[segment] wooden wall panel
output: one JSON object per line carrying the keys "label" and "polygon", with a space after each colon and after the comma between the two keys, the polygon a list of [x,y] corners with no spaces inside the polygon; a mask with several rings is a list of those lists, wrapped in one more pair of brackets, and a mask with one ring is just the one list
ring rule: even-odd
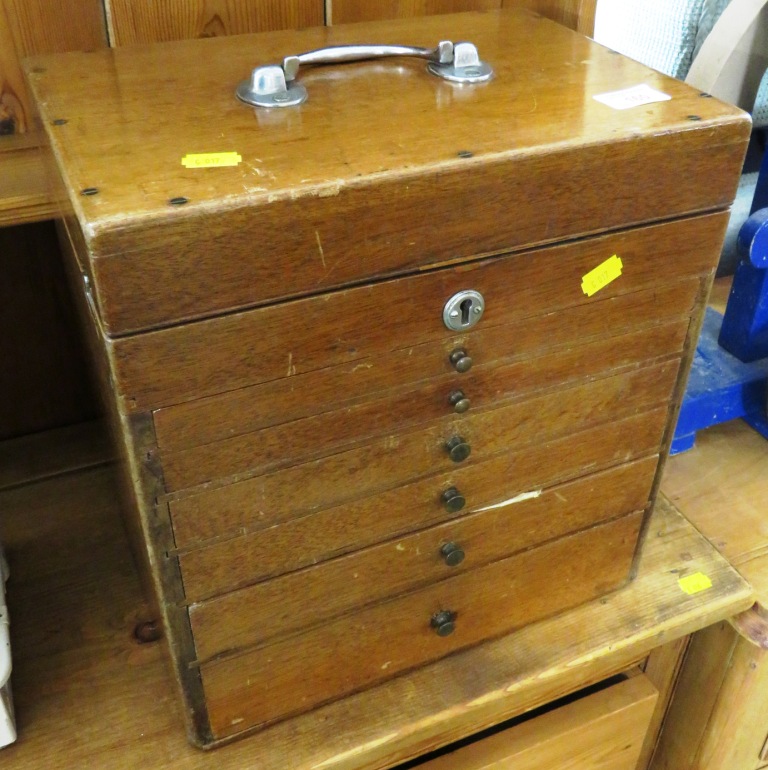
{"label": "wooden wall panel", "polygon": [[0,134],[23,133],[31,127],[31,106],[24,84],[19,63],[22,59],[33,54],[77,50],[86,50],[106,45],[106,33],[103,8],[100,0],[0,0]]}
{"label": "wooden wall panel", "polygon": [[98,414],[97,402],[92,388],[53,224],[49,222],[0,229],[0,415],[0,440],[92,419]]}
{"label": "wooden wall panel", "polygon": [[555,21],[589,36],[593,35],[597,4],[598,0],[503,0],[502,7],[527,7]]}
{"label": "wooden wall panel", "polygon": [[159,0],[104,0],[111,44],[115,46],[160,41],[239,34],[243,33],[317,26],[324,24],[324,0]]}
{"label": "wooden wall panel", "polygon": [[353,22],[412,17],[477,10],[500,9],[503,0],[327,0],[329,23],[337,24]]}

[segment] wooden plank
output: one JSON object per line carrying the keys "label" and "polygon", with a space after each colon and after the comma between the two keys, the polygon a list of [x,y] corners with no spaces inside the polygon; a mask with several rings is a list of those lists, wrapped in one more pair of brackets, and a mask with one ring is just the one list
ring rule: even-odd
{"label": "wooden plank", "polygon": [[[617,589],[627,581],[643,516],[640,512],[558,540],[345,617],[234,658],[202,664],[201,672],[213,735],[219,739],[233,735],[249,727],[309,709],[481,642]],[[429,622],[441,609],[456,613],[456,629],[451,635],[438,635]],[[558,579],[551,580],[553,565],[557,565]]]}
{"label": "wooden plank", "polygon": [[592,36],[594,32],[596,9],[598,0],[503,0],[502,7],[526,7],[550,19],[588,36]]}
{"label": "wooden plank", "polygon": [[641,675],[632,677],[605,690],[589,695],[549,712],[419,765],[419,770],[506,770],[512,766],[515,770],[549,770],[567,767],[583,770],[636,770],[641,749],[658,697],[658,691],[647,677]]}
{"label": "wooden plank", "polygon": [[27,134],[0,136],[0,166],[2,177],[0,185],[0,227],[52,219],[56,214],[56,207],[48,189],[46,172],[42,155],[39,149],[40,136],[34,131]]}
{"label": "wooden plank", "polygon": [[663,722],[666,716],[668,707],[674,692],[681,667],[690,641],[690,637],[685,636],[661,646],[652,651],[647,660],[644,667],[645,674],[657,689],[659,694],[643,743],[639,758],[636,766],[637,770],[646,770],[656,748]]}
{"label": "wooden plank", "polygon": [[768,728],[768,651],[746,639],[728,623],[722,623],[695,635],[661,735],[658,751],[651,767],[655,770],[674,770],[684,767],[694,770],[729,770],[733,768],[751,768],[757,766]]}
{"label": "wooden plank", "polygon": [[[497,79],[471,93],[471,110],[448,85],[430,80],[421,61],[404,60],[398,78],[412,78],[420,86],[398,90],[393,101],[389,69],[363,62],[338,69],[331,78],[318,70],[306,74],[315,89],[311,107],[263,122],[235,100],[230,90],[252,70],[254,48],[268,61],[291,51],[357,41],[362,36],[407,42],[414,35],[412,18],[260,35],[174,42],[63,59],[32,78],[54,150],[71,185],[70,203],[91,248],[96,295],[108,334],[117,335],[333,288],[355,281],[377,279],[460,260],[728,206],[733,198],[750,128],[746,115],[631,61],[616,68],[612,53],[563,27],[530,14],[492,11],[470,15],[478,44],[500,65]],[[674,97],[651,107],[655,117],[639,127],[590,97],[641,81]],[[244,160],[228,168],[186,169],[180,161],[186,153],[221,151],[223,141]],[[420,18],[419,33],[431,39],[450,38],[470,17],[455,14]],[[421,124],[437,119],[442,98],[452,107],[449,138],[439,143]],[[144,104],[148,79],[139,72],[164,73],[151,86],[155,108],[150,116],[125,106]],[[200,105],[227,118],[227,133],[221,138],[220,124],[200,119]],[[393,131],[375,133],[360,143],[360,125],[393,125]],[[581,116],[563,139],[563,115]],[[64,126],[47,126],[56,117],[80,116]],[[509,40],[515,40],[516,64],[507,63]],[[337,90],[354,86],[356,99],[344,99]],[[98,187],[97,195],[80,196],[80,189]],[[440,221],[442,237],[434,239],[434,223]],[[476,131],[479,111],[483,114],[483,132]],[[184,126],[184,148],[179,147],[179,126]],[[718,256],[707,252],[708,269]],[[373,67],[373,77],[355,76]],[[101,97],[81,100],[84,91]],[[46,67],[44,57],[29,66]],[[654,269],[666,262],[657,256]]]}
{"label": "wooden plank", "polygon": [[323,0],[224,0],[174,0],[157,4],[151,0],[104,0],[111,45],[117,46],[195,38],[242,34],[246,33],[307,27],[322,25],[324,21]]}
{"label": "wooden plank", "polygon": [[[267,581],[189,608],[198,659],[203,660],[327,621],[341,614],[444,579],[578,530],[645,508],[656,468],[656,457],[549,489],[534,497],[493,510],[476,512],[438,526]],[[228,561],[229,573],[205,568],[207,549],[180,560],[187,598],[216,593],[236,586],[239,575],[245,584],[261,571],[258,562],[233,570],[239,562]],[[445,543],[456,543],[465,555],[462,563],[449,567],[440,552]],[[294,542],[292,557],[298,559]]]}
{"label": "wooden plank", "polygon": [[694,450],[669,458],[663,481],[663,490],[720,550],[736,566],[768,552],[768,523],[762,502],[765,496],[765,480],[768,476],[768,442],[739,420],[718,425],[699,432]]}
{"label": "wooden plank", "polygon": [[[337,24],[400,18],[408,18],[429,15],[498,9],[502,6],[502,0],[327,0],[331,10],[332,23]],[[424,41],[424,45],[434,45],[434,41]]]}
{"label": "wooden plank", "polygon": [[21,60],[31,55],[77,50],[89,50],[106,45],[106,33],[101,0],[58,0],[55,4],[42,0],[1,0],[0,5],[0,134],[23,133],[31,129],[34,112],[25,86],[20,64]]}
{"label": "wooden plank", "polygon": [[[692,527],[665,508],[656,512],[637,581],[602,604],[586,606],[470,653],[461,653],[442,678],[437,671],[376,693],[375,700],[357,695],[349,707],[330,706],[294,725],[282,724],[247,740],[206,753],[187,745],[181,724],[182,718],[160,644],[138,645],[131,634],[134,622],[146,616],[116,507],[116,496],[108,469],[97,469],[2,493],[0,534],[10,556],[13,578],[8,597],[13,622],[14,692],[21,733],[21,742],[3,749],[3,770],[37,770],[41,767],[97,767],[103,770],[124,770],[126,765],[154,767],[161,763],[169,770],[239,770],[257,764],[265,770],[305,770],[326,761],[325,770],[392,766],[402,759],[453,741],[627,668],[659,643],[659,633],[670,639],[749,607],[750,590]],[[714,588],[689,598],[680,592],[669,571],[683,565],[715,576]],[[565,647],[553,648],[552,637],[565,639]]]}
{"label": "wooden plank", "polygon": [[80,470],[110,462],[115,457],[107,438],[105,426],[99,421],[89,421],[0,442],[0,489],[26,484],[61,474]]}

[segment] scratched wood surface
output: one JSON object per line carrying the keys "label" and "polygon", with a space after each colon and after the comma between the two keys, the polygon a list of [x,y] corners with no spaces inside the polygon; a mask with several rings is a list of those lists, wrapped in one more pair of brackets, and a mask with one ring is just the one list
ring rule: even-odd
{"label": "scratched wood surface", "polygon": [[[313,292],[374,275],[380,277],[458,259],[726,206],[732,199],[750,125],[746,116],[679,83],[615,55],[559,25],[525,12],[491,12],[407,19],[242,37],[187,41],[70,57],[30,75],[55,152],[71,187],[70,203],[90,243],[96,297],[108,333],[115,334],[244,307],[286,295]],[[231,90],[250,73],[256,48],[267,62],[289,51],[355,41],[363,34],[388,42],[418,43],[456,36],[470,25],[482,55],[497,64],[497,78],[485,86],[458,91],[424,72],[423,62],[403,59],[397,70],[372,62],[302,73],[311,94],[298,112],[256,113],[236,101]],[[612,110],[587,96],[646,82],[674,97],[636,112]],[[181,164],[183,154],[235,150],[244,158],[236,167],[187,169]],[[138,118],[151,72],[164,73],[152,87],[155,110]],[[222,118],[214,124],[198,117],[201,103]],[[392,126],[360,141],[362,125]],[[447,127],[441,139],[424,125]],[[182,206],[168,204],[178,196],[189,200]],[[97,195],[79,195],[84,188],[98,188]],[[439,220],[442,237],[432,237]],[[351,87],[357,98],[342,98]],[[44,57],[30,67],[46,67]]]}
{"label": "scratched wood surface", "polygon": [[[558,483],[575,475],[579,469],[594,463],[596,470],[655,451],[659,445],[668,412],[664,406],[624,420],[616,419],[588,430],[514,451],[506,451],[494,459],[436,470],[430,463],[415,471],[419,481],[403,485],[396,451],[384,465],[392,470],[372,480],[367,472],[372,455],[368,447],[218,489],[209,489],[170,503],[176,545],[185,552],[207,541],[221,540],[220,549],[248,547],[231,541],[237,535],[247,536],[266,527],[295,520],[297,528],[324,529],[334,543],[330,520],[338,523],[340,533],[346,532],[350,547],[369,545],[389,535],[397,536],[421,526],[428,526],[445,521],[445,512],[438,504],[435,493],[454,485],[464,492],[471,505],[491,504],[499,477],[505,479],[504,493],[510,497],[546,483]],[[389,511],[386,520],[376,514],[382,509]],[[297,488],[304,492],[298,500],[292,491]],[[339,478],[347,478],[347,484],[340,484]],[[317,522],[307,518],[317,514]],[[374,443],[373,452],[380,451]]]}
{"label": "scratched wood surface", "polygon": [[[433,584],[539,544],[647,507],[658,458],[653,457],[543,490],[521,495],[517,502],[477,511],[415,534],[398,538],[319,565],[307,558],[306,568],[191,607],[190,614],[199,661],[265,642],[270,638],[324,623],[349,610],[371,605],[427,584]],[[239,577],[245,584],[259,578],[258,568],[231,570],[236,561],[227,561],[228,571],[206,566],[206,551],[196,551],[181,562],[187,598],[192,600],[196,590],[230,592]],[[455,543],[466,555],[459,565],[449,566],[440,553],[445,543]]]}
{"label": "scratched wood surface", "polygon": [[[10,558],[13,580],[8,586],[14,650],[14,693],[20,732],[19,743],[3,749],[3,766],[9,770],[37,770],[41,767],[95,767],[112,770],[143,764],[177,770],[241,770],[255,763],[268,770],[301,769],[326,761],[328,768],[348,770],[364,762],[378,769],[509,717],[630,666],[658,644],[660,634],[670,640],[750,606],[750,590],[692,527],[666,506],[656,512],[637,580],[604,603],[596,602],[447,660],[425,673],[355,697],[352,703],[330,705],[291,728],[277,725],[263,735],[206,754],[186,744],[178,704],[159,644],[139,645],[132,636],[133,625],[146,612],[119,518],[111,470],[101,468],[59,477],[1,493],[0,533]],[[691,597],[682,594],[670,569],[702,570],[714,578],[713,588]],[[549,641],[556,632],[567,640],[566,648],[554,651]]]}
{"label": "scratched wood surface", "polygon": [[[728,215],[714,214],[607,236],[376,284],[346,289],[329,296],[318,296],[148,333],[103,342],[110,350],[116,390],[125,411],[142,411],[265,382],[293,377],[337,365],[366,363],[392,351],[414,349],[417,358],[428,346],[434,353],[423,358],[422,379],[452,371],[447,356],[454,347],[466,342],[479,366],[504,356],[504,342],[516,349],[501,327],[513,324],[521,339],[519,353],[529,354],[579,333],[585,341],[594,336],[595,326],[604,320],[603,337],[628,327],[618,316],[637,317],[629,307],[645,301],[651,319],[671,318],[676,310],[664,301],[671,300],[681,315],[695,312],[696,302],[691,302],[691,285],[674,287],[675,283],[706,275],[715,263]],[[441,318],[445,300],[470,283],[487,298],[482,323],[469,332],[451,336]],[[589,298],[581,288],[583,275],[617,252],[627,266],[622,276]],[[658,288],[658,305],[648,304],[648,295],[626,296]],[[553,329],[559,319],[575,322],[571,333]],[[398,366],[385,381],[397,385],[402,368]],[[411,379],[408,368],[419,366],[410,362],[402,373],[405,380]],[[285,388],[300,387],[301,379],[284,383]],[[397,335],[393,335],[392,312],[396,313]],[[499,333],[488,340],[485,329]]]}

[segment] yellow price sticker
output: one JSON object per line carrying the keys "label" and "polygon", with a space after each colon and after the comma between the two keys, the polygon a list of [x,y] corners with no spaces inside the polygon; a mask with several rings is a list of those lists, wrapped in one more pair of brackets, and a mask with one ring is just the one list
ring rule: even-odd
{"label": "yellow price sticker", "polygon": [[210,153],[188,154],[181,159],[181,163],[187,168],[206,168],[236,166],[243,160],[238,152],[221,152],[219,153]]}
{"label": "yellow price sticker", "polygon": [[616,255],[613,256],[585,275],[583,276],[581,286],[583,293],[590,297],[592,296],[622,275],[623,265],[622,260]]}
{"label": "yellow price sticker", "polygon": [[679,579],[678,583],[680,587],[686,594],[691,595],[710,589],[712,585],[711,579],[703,573],[697,572]]}

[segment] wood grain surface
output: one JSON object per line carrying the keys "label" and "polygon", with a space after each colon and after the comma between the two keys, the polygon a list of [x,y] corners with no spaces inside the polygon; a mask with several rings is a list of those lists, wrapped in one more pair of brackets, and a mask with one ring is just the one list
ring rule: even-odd
{"label": "wood grain surface", "polygon": [[[217,394],[153,411],[153,416],[159,447],[169,451],[207,444],[246,433],[252,430],[355,404],[386,391],[393,394],[407,391],[414,383],[440,374],[471,397],[470,403],[476,406],[477,394],[471,384],[475,375],[490,371],[499,360],[519,361],[529,355],[546,353],[566,355],[574,346],[641,328],[653,333],[650,325],[669,319],[689,317],[699,290],[699,280],[695,278],[602,301],[597,307],[586,305],[488,328],[482,324],[465,334],[435,344],[430,342],[373,355],[341,365],[327,367]],[[459,376],[449,362],[450,352],[461,347],[473,358],[473,369]]]}
{"label": "wood grain surface", "polygon": [[[747,116],[628,60],[621,59],[559,25],[527,13],[489,12],[408,19],[262,35],[187,41],[63,59],[43,73],[31,74],[56,156],[71,188],[70,202],[91,248],[96,292],[107,332],[118,334],[251,305],[281,296],[304,294],[375,276],[381,277],[461,259],[727,206],[732,200],[749,130]],[[306,73],[311,99],[296,112],[256,113],[236,102],[231,91],[251,70],[256,47],[267,61],[289,52],[372,37],[385,41],[422,43],[452,37],[470,25],[483,54],[497,65],[497,79],[479,89],[458,91],[425,75],[422,63],[403,60],[394,79],[390,67],[368,63]],[[589,96],[646,81],[674,98],[637,111],[612,111]],[[185,153],[238,151],[244,161],[232,168],[185,169],[180,160]],[[143,103],[149,72],[165,73],[153,87],[155,111],[141,116],[128,105]],[[79,103],[83,92],[99,96],[99,120],[88,118],[89,105]],[[360,141],[361,126],[390,125]],[[404,98],[391,96],[397,82],[408,79]],[[214,122],[200,119],[200,105],[221,118]],[[344,99],[340,90],[354,85],[358,99]],[[67,113],[79,116],[62,125],[48,125]],[[446,126],[440,137],[422,126]],[[100,193],[82,197],[80,189],[96,187]],[[181,196],[190,202],[174,207],[168,201]],[[434,223],[440,222],[440,239],[434,238]]]}
{"label": "wood grain surface", "polygon": [[324,21],[323,0],[220,0],[174,0],[157,4],[149,0],[104,0],[111,46],[120,46],[194,38],[202,38],[322,25]]}
{"label": "wood grain surface", "polygon": [[[209,754],[186,744],[179,705],[159,644],[138,645],[131,631],[145,610],[121,525],[110,470],[102,467],[0,493],[0,533],[13,570],[8,599],[13,622],[14,694],[21,740],[3,750],[4,770],[37,770],[41,767],[96,767],[106,770],[123,770],[127,766],[163,764],[169,770],[240,770],[256,763],[266,770],[307,770],[323,761],[330,770],[348,770],[363,763],[380,769],[477,731],[627,668],[658,644],[659,633],[669,640],[750,606],[750,590],[694,529],[668,507],[655,513],[637,580],[602,604],[596,602],[442,661],[421,674],[411,674],[291,723],[286,722]],[[682,567],[711,574],[714,588],[693,596],[684,595],[669,572]],[[556,634],[566,639],[565,647],[554,650],[549,640]]]}
{"label": "wood grain surface", "polygon": [[[567,483],[506,506],[470,514],[422,532],[394,540],[318,565],[301,570],[191,607],[190,616],[200,661],[248,646],[263,644],[266,640],[326,622],[342,613],[405,593],[426,584],[432,584],[551,540],[646,507],[658,460],[654,457]],[[195,551],[182,561],[182,573],[189,599],[199,584],[207,594],[233,588],[238,574],[222,574],[222,569],[205,571],[205,552]],[[467,554],[459,566],[448,566],[440,552],[445,543],[455,543]],[[270,548],[257,548],[251,569],[237,570],[248,579],[262,567],[257,556],[272,553]]]}
{"label": "wood grain surface", "polygon": [[[677,322],[649,330],[607,339],[552,355],[532,358],[519,363],[472,372],[465,378],[454,373],[418,388],[255,431],[214,443],[173,452],[161,451],[166,491],[176,491],[215,479],[299,464],[348,449],[368,441],[411,431],[421,425],[428,435],[438,420],[460,434],[466,429],[484,443],[493,431],[485,431],[483,416],[477,417],[481,424],[473,425],[476,416],[523,398],[533,398],[545,413],[551,413],[552,407],[541,394],[549,392],[555,408],[560,411],[561,388],[628,372],[679,357],[688,329],[688,322]],[[457,416],[448,399],[459,383],[473,404],[467,412]],[[518,415],[525,405],[519,403],[517,409],[501,410],[486,416],[502,425],[508,415]],[[525,439],[512,428],[508,440],[516,444]],[[542,424],[540,430],[544,436],[548,428]]]}
{"label": "wood grain surface", "polygon": [[[38,54],[72,51],[92,50],[106,45],[106,32],[101,0],[62,0],[52,3],[41,0],[3,0],[0,4],[0,136],[30,131],[35,113],[27,91],[20,63],[26,57]],[[3,151],[0,143],[0,158]]]}
{"label": "wood grain surface", "polygon": [[[630,306],[643,299],[627,297],[620,303],[602,304],[613,298],[658,288],[660,303],[675,282],[710,273],[728,216],[716,214],[475,263],[353,288],[112,341],[104,340],[110,351],[116,389],[126,411],[139,411],[293,376],[336,365],[366,363],[365,359],[427,343],[441,345],[446,357],[429,377],[451,371],[446,355],[460,342],[468,344],[482,331],[515,323],[520,330],[522,353],[547,344],[544,338],[554,321],[535,321],[542,315],[573,309],[575,314],[564,316],[579,322],[586,338],[594,335],[594,324],[614,322],[624,301]],[[454,293],[469,288],[479,291],[485,298],[485,313],[473,333],[458,335],[448,334],[442,318],[444,304]],[[620,254],[625,267],[622,276],[589,298],[581,290],[582,277],[614,254]],[[498,349],[480,349],[472,359],[482,364],[502,355],[505,338],[502,331]],[[689,313],[694,309],[690,299],[680,295],[678,312]],[[549,340],[573,339],[569,332],[555,332]],[[671,312],[669,305],[659,304],[658,313]],[[610,335],[612,328],[603,327],[603,335]]]}
{"label": "wood grain surface", "polygon": [[627,679],[612,686],[505,729],[419,765],[419,770],[506,770],[511,767],[517,770],[551,770],[557,767],[609,770],[637,770],[643,741],[649,727],[654,709],[659,699],[659,692],[647,677],[641,674]]}
{"label": "wood grain surface", "polygon": [[498,9],[502,6],[502,0],[365,0],[326,0],[332,24],[340,24],[389,19],[414,17],[418,16]]}
{"label": "wood grain surface", "polygon": [[[373,480],[367,470],[380,447],[366,448],[218,489],[210,489],[170,503],[176,545],[186,551],[199,544],[252,533],[281,522],[296,520],[296,527],[315,527],[305,516],[319,515],[317,527],[332,538],[327,518],[338,523],[340,531],[347,533],[348,547],[367,545],[384,538],[445,521],[446,511],[439,505],[439,493],[453,485],[463,491],[472,509],[530,491],[531,486],[553,484],[572,477],[588,466],[600,469],[656,451],[661,440],[668,409],[661,407],[623,420],[617,419],[572,435],[512,451],[508,448],[489,462],[453,464],[436,472],[434,466],[427,464],[418,474],[421,480],[405,485],[402,477],[414,470],[402,472],[395,446],[385,462],[389,471]],[[385,519],[375,513],[384,508],[389,513]],[[496,491],[499,479],[505,479],[501,491]],[[299,500],[294,493],[297,488],[303,491]],[[223,550],[234,546],[222,541]],[[337,478],[347,478],[346,484],[340,484]]]}
{"label": "wood grain surface", "polygon": [[[634,514],[472,571],[390,601],[235,658],[202,665],[201,671],[213,734],[219,739],[258,724],[300,712],[449,654],[614,590],[627,581],[643,516]],[[443,638],[430,627],[430,618],[442,609],[457,612],[456,632]],[[557,565],[557,580],[552,580],[553,565]]]}

